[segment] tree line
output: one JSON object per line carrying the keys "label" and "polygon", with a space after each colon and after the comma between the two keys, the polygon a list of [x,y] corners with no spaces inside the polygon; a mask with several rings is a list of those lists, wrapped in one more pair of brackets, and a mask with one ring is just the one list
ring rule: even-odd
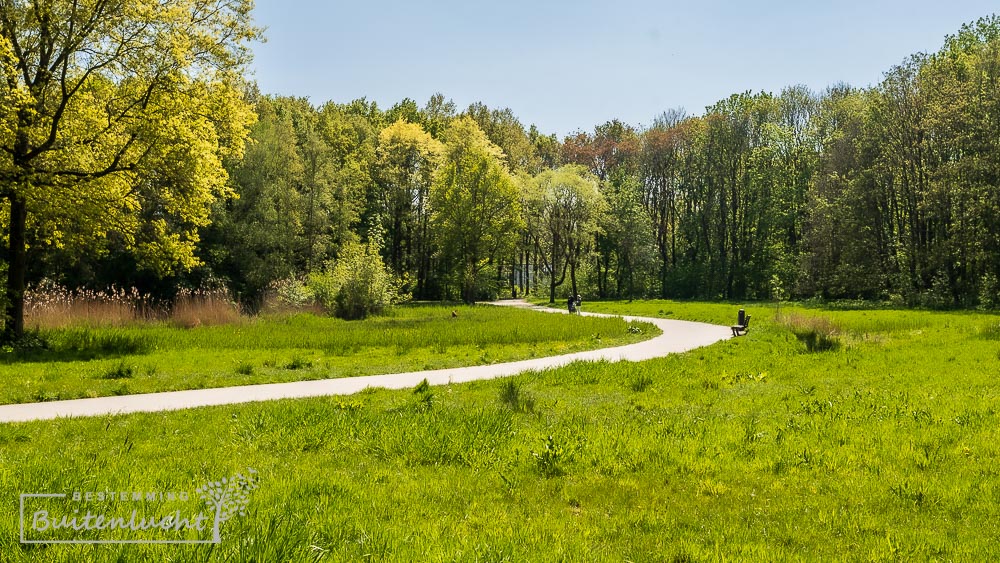
{"label": "tree line", "polygon": [[422,105],[408,98],[384,110],[366,99],[317,106],[302,98],[263,95],[243,78],[249,43],[260,35],[249,19],[249,2],[179,2],[179,9],[108,15],[118,4],[41,1],[0,4],[0,149],[0,194],[4,202],[7,332],[20,330],[18,312],[25,287],[47,277],[71,287],[131,286],[168,300],[180,287],[225,286],[252,312],[276,285],[333,269],[342,255],[366,256],[357,245],[368,247],[395,279],[395,289],[416,299],[472,299],[533,293],[556,299],[572,293],[601,298],[661,297],[717,299],[813,298],[889,300],[913,306],[998,306],[1000,271],[1000,20],[995,15],[964,26],[935,53],[912,55],[868,89],[837,84],[818,94],[798,85],[778,93],[738,93],[693,116],[672,109],[641,129],[615,120],[560,138],[523,125],[513,112],[476,103],[461,110],[439,93]]}

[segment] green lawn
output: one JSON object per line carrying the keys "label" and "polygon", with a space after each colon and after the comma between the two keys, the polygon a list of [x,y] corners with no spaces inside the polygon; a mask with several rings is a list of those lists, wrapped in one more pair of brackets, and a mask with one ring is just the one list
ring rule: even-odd
{"label": "green lawn", "polygon": [[[749,335],[681,355],[635,364],[583,364],[511,378],[411,391],[374,390],[354,396],[0,426],[0,496],[7,505],[0,518],[0,552],[13,561],[252,561],[460,561],[941,560],[988,561],[1000,554],[1000,430],[997,365],[1000,360],[1000,317],[982,314],[782,308],[786,320],[776,321],[773,308],[748,304],[755,321]],[[262,478],[245,515],[225,524],[220,546],[20,546],[17,540],[18,493],[86,490],[187,489],[253,466]],[[733,317],[735,306],[663,302],[585,304],[585,309],[702,319]],[[817,330],[830,344],[809,350]]]}
{"label": "green lawn", "polygon": [[[658,300],[628,302],[616,301],[584,301],[582,307],[583,312],[622,314],[639,316],[696,321],[722,325],[731,325],[735,323],[738,309],[743,307],[753,313],[755,308],[737,304],[694,302],[682,302]],[[566,308],[565,301],[550,304],[547,300],[534,300],[533,303],[548,307],[562,309]],[[772,310],[766,306],[756,308],[773,314]]]}
{"label": "green lawn", "polygon": [[643,340],[660,332],[653,325],[643,324],[641,334],[630,333],[626,323],[618,319],[573,318],[505,307],[475,306],[412,305],[396,308],[391,315],[362,321],[346,321],[307,314],[284,317],[265,317],[238,324],[181,329],[167,324],[142,324],[120,328],[81,328],[54,330],[43,333],[52,349],[24,354],[9,353],[0,358],[0,403],[19,403],[200,388],[391,373],[503,362],[560,354]]}

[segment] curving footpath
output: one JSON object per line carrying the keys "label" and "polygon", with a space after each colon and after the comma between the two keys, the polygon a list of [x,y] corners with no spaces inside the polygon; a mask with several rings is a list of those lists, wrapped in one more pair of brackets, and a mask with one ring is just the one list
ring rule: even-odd
{"label": "curving footpath", "polygon": [[[506,363],[380,375],[167,392],[0,406],[0,423],[20,422],[68,417],[95,416],[141,412],[153,412],[271,400],[352,394],[371,387],[394,389],[412,388],[425,378],[433,385],[438,385],[504,377],[531,370],[542,370],[561,366],[577,361],[643,361],[704,346],[733,337],[729,327],[686,321],[624,316],[625,321],[640,321],[655,324],[663,333],[651,339],[628,345]],[[567,312],[563,310],[531,306],[523,301],[497,301],[495,305],[524,307],[551,313]],[[615,316],[584,312],[584,316]]]}

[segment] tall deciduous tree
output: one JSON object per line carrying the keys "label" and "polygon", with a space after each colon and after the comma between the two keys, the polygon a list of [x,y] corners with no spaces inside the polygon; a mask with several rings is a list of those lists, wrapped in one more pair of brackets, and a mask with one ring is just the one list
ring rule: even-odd
{"label": "tall deciduous tree", "polygon": [[177,0],[169,3],[156,0],[0,0],[0,72],[0,93],[4,122],[0,130],[0,195],[8,204],[8,269],[5,335],[13,339],[23,332],[23,299],[26,271],[26,235],[29,221],[50,221],[56,242],[65,223],[87,224],[96,241],[109,232],[117,232],[157,270],[193,266],[197,227],[206,223],[211,202],[226,193],[222,156],[239,153],[253,115],[240,94],[238,73],[249,58],[247,43],[258,37],[260,31],[251,25],[252,0]]}
{"label": "tall deciduous tree", "polygon": [[582,165],[567,165],[555,170],[544,171],[533,179],[534,185],[530,189],[528,208],[532,218],[531,238],[539,251],[544,266],[550,273],[549,285],[550,303],[554,303],[556,288],[564,283],[568,272],[570,276],[572,295],[578,294],[577,272],[583,258],[591,245],[607,206],[598,188],[598,181]]}
{"label": "tall deciduous tree", "polygon": [[343,244],[356,238],[356,233],[367,234],[377,223],[374,187],[372,177],[377,137],[384,117],[375,104],[362,99],[343,105],[328,102],[320,110],[320,133],[328,149],[330,171],[327,181],[331,188],[326,215],[326,238],[332,249],[339,249]]}
{"label": "tall deciduous tree", "polygon": [[481,272],[490,261],[513,251],[517,232],[522,224],[520,198],[514,182],[504,165],[502,151],[489,141],[473,120],[466,116],[455,120],[445,133],[445,146],[443,163],[431,188],[432,224],[443,258],[457,276],[463,299],[471,304],[475,299]]}
{"label": "tall deciduous tree", "polygon": [[464,114],[474,119],[490,141],[500,147],[504,154],[508,169],[512,172],[537,170],[539,160],[535,153],[535,148],[523,126],[517,118],[509,108],[491,110],[484,104],[478,102],[470,105]]}
{"label": "tall deciduous tree", "polygon": [[429,229],[430,208],[429,191],[443,148],[440,142],[434,139],[418,124],[398,121],[381,131],[376,156],[377,205],[386,246],[385,250],[389,265],[395,275],[415,283],[414,291],[418,298],[425,298],[431,266],[431,243]]}
{"label": "tall deciduous tree", "polygon": [[217,275],[221,275],[246,310],[255,311],[259,309],[266,291],[272,282],[292,276],[297,270],[295,256],[304,237],[304,228],[307,217],[307,198],[295,188],[303,182],[306,165],[296,148],[296,134],[290,115],[276,112],[278,102],[263,97],[257,104],[258,122],[252,127],[250,144],[243,158],[229,165],[231,183],[238,197],[219,202],[213,217],[213,223],[205,229],[204,244],[207,262]]}

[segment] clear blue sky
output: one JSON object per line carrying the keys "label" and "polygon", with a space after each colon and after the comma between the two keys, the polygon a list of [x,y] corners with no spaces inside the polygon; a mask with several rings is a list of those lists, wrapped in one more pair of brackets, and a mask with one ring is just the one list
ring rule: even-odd
{"label": "clear blue sky", "polygon": [[422,105],[437,91],[454,100],[460,110],[479,100],[491,107],[510,107],[523,123],[560,136],[616,118],[634,125],[648,124],[663,110],[682,106],[690,114],[700,114],[714,102],[743,90],[779,92],[785,85],[804,84],[818,91],[839,81],[862,87],[881,81],[882,73],[912,53],[936,51],[961,25],[1000,10],[1000,5],[982,0],[780,0],[760,2],[689,0],[682,2],[631,0],[597,2],[586,0],[427,1],[257,0],[255,15],[258,25],[266,27],[267,43],[255,46],[254,77],[263,92],[308,97],[316,106],[328,100],[344,102],[364,96],[386,109],[407,96]]}

